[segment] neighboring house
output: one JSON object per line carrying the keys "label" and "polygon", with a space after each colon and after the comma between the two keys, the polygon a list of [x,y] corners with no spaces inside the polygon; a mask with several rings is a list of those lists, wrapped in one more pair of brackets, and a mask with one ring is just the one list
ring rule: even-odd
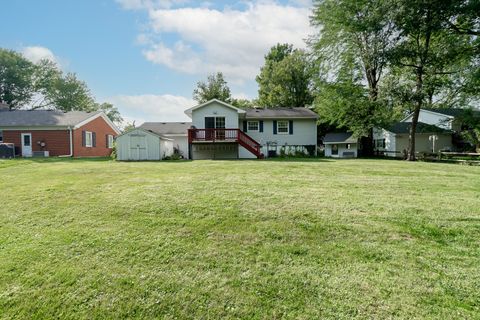
{"label": "neighboring house", "polygon": [[[418,122],[433,125],[448,130],[456,131],[460,131],[462,126],[461,122],[459,118],[466,110],[457,108],[457,109],[452,108],[450,109],[421,109],[419,115]],[[412,122],[413,114],[411,114],[404,119],[400,122]]]}
{"label": "neighboring house", "polygon": [[259,158],[266,156],[273,156],[282,152],[288,153],[301,150],[315,152],[317,137],[316,125],[317,115],[311,110],[304,108],[289,108],[255,109],[242,110],[222,101],[214,99],[186,110],[185,112],[192,120],[192,129],[188,129],[189,159],[218,159]]}
{"label": "neighboring house", "polygon": [[176,152],[178,152],[183,158],[188,159],[188,129],[192,126],[192,122],[147,122],[142,124],[139,128],[145,129],[167,138],[172,139],[173,146]]}
{"label": "neighboring house", "polygon": [[112,150],[114,138],[120,133],[118,129],[103,112],[96,112],[90,113],[78,111],[67,112],[40,110],[17,110],[15,111],[0,111],[0,143],[10,143],[15,145],[16,153],[24,157],[39,156],[54,156],[87,157],[109,156]]}
{"label": "neighboring house", "polygon": [[161,160],[167,156],[171,156],[173,153],[173,140],[155,132],[142,128],[135,128],[117,137],[116,142],[117,159],[125,161],[159,160]]}
{"label": "neighboring house", "polygon": [[323,139],[323,143],[325,146],[325,156],[328,157],[347,158],[358,157],[358,139],[353,137],[353,134],[349,132],[341,132],[339,133],[327,133]]}
{"label": "neighboring house", "polygon": [[[374,147],[377,152],[392,157],[404,157],[409,144],[409,133],[411,125],[411,122],[398,122],[387,128],[376,128],[373,135],[374,141]],[[453,146],[452,143],[452,131],[435,125],[418,122],[416,130],[415,141],[415,150],[419,153],[426,153],[437,152],[441,150],[451,150]],[[432,148],[434,147],[433,143],[430,139],[431,136],[435,136],[437,140],[435,140],[435,150]]]}

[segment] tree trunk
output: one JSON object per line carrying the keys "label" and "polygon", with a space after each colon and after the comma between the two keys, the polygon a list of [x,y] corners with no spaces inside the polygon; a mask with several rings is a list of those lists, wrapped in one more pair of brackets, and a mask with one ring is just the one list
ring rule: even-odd
{"label": "tree trunk", "polygon": [[422,106],[423,100],[423,67],[417,68],[416,86],[415,99],[416,101],[413,114],[412,116],[412,120],[409,135],[409,147],[406,161],[416,161],[415,152],[415,141],[416,127],[417,127],[420,110]]}

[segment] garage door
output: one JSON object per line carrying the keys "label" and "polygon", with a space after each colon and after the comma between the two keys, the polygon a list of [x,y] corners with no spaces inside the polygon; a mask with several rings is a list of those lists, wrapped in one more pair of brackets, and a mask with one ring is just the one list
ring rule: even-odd
{"label": "garage door", "polygon": [[144,134],[131,134],[130,137],[130,151],[129,160],[148,160],[147,157],[147,152],[146,135]]}

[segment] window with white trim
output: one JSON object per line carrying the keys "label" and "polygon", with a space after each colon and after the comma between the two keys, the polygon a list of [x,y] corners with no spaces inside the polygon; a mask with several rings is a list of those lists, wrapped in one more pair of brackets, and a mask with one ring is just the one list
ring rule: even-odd
{"label": "window with white trim", "polygon": [[376,139],[375,142],[375,147],[378,149],[384,149],[386,146],[386,140],[384,139]]}
{"label": "window with white trim", "polygon": [[0,130],[0,143],[3,143],[3,132],[4,131]]}
{"label": "window with white trim", "polygon": [[248,121],[247,124],[247,131],[252,132],[258,132],[259,130],[259,121]]}
{"label": "window with white trim", "polygon": [[288,134],[289,132],[289,121],[287,120],[279,120],[281,121],[277,121],[277,133],[280,134]]}
{"label": "window with white trim", "polygon": [[107,148],[113,148],[114,139],[113,135],[108,135],[108,143]]}
{"label": "window with white trim", "polygon": [[86,131],[85,134],[85,146],[88,147],[92,147],[93,143],[93,136],[92,132]]}

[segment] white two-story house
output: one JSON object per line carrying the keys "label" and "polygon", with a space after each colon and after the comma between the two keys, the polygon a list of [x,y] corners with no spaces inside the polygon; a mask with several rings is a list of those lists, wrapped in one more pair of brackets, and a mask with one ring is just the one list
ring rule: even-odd
{"label": "white two-story house", "polygon": [[306,108],[287,108],[253,109],[242,110],[222,101],[214,99],[186,110],[185,112],[192,120],[192,126],[188,131],[188,142],[189,148],[188,155],[189,159],[227,159],[250,158],[260,158],[282,154],[292,154],[298,152],[314,154],[316,150],[317,140],[317,114]]}

